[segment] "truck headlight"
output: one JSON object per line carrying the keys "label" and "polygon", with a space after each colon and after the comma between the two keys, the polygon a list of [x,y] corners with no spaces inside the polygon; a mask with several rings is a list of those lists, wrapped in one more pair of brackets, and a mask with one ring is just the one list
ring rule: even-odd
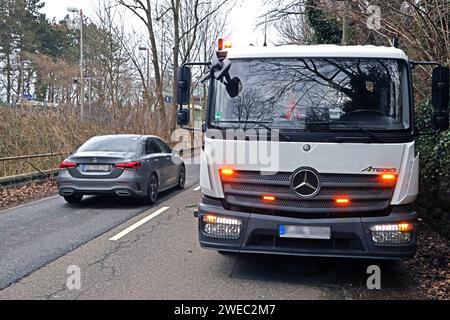
{"label": "truck headlight", "polygon": [[222,239],[227,239],[234,240],[239,238],[241,233],[242,223],[241,219],[222,217],[211,214],[203,215],[203,229],[204,233],[210,237]]}
{"label": "truck headlight", "polygon": [[370,229],[373,242],[377,245],[397,245],[406,244],[412,241],[412,234],[414,227],[414,225],[410,223],[400,223],[398,224],[393,224],[373,225]]}

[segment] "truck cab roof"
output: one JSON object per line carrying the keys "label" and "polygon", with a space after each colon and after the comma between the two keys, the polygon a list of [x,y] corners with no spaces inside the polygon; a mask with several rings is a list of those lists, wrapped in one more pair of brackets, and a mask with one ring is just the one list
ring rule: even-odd
{"label": "truck cab roof", "polygon": [[250,58],[285,58],[308,57],[313,57],[336,58],[340,57],[353,58],[384,58],[408,60],[408,58],[404,52],[398,48],[366,45],[367,46],[349,46],[327,45],[282,45],[284,46],[268,47],[254,47],[250,46],[245,48],[235,48],[227,49],[227,58],[231,59]]}

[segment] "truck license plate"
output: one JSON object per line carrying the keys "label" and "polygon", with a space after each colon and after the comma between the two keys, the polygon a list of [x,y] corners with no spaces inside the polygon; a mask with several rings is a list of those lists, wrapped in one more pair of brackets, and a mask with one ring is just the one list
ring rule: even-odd
{"label": "truck license plate", "polygon": [[331,227],[304,226],[292,225],[279,225],[279,237],[284,238],[314,239],[327,240],[331,239]]}

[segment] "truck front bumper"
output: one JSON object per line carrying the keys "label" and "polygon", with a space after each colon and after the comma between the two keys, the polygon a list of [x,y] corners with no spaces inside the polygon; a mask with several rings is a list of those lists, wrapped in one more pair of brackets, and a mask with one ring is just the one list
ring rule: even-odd
{"label": "truck front bumper", "polygon": [[[251,213],[227,210],[220,205],[208,200],[201,203],[197,212],[199,240],[201,247],[211,249],[234,252],[291,255],[308,256],[362,258],[403,260],[412,258],[416,252],[417,238],[416,232],[417,226],[417,214],[411,206],[393,207],[391,212],[388,216],[345,218],[304,219],[271,215],[255,214]],[[410,241],[404,244],[390,245],[378,245],[373,242],[370,229],[373,225],[386,224],[396,224],[398,223],[410,223],[414,225]],[[240,236],[233,239],[221,239],[205,234],[203,217],[208,214],[212,214],[222,217],[240,220],[242,222]],[[280,225],[331,227],[331,240],[296,239],[279,237],[278,230]]]}

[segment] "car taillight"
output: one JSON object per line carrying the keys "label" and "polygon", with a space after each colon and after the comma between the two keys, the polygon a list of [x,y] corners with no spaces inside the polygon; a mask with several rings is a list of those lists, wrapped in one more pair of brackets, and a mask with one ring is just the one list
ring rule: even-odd
{"label": "car taillight", "polygon": [[127,162],[115,164],[115,166],[116,168],[129,169],[135,170],[139,169],[142,165],[142,163],[138,161],[129,161],[131,162]]}
{"label": "car taillight", "polygon": [[62,161],[60,164],[59,168],[62,169],[74,168],[77,167],[77,164],[69,161]]}

